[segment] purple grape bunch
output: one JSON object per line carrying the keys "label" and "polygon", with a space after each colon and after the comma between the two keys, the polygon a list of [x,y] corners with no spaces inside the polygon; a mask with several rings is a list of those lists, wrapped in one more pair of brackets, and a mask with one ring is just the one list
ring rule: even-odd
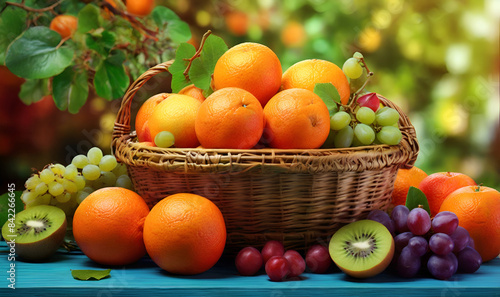
{"label": "purple grape bunch", "polygon": [[482,262],[481,256],[474,248],[474,244],[466,229],[460,226],[458,218],[453,212],[445,211],[439,213],[432,219],[427,211],[422,208],[415,208],[410,211],[405,205],[396,205],[390,215],[381,210],[374,210],[370,212],[367,218],[382,223],[393,234],[395,245],[395,251],[393,265],[399,275],[410,278],[415,276],[421,271],[428,271],[435,279],[445,280],[450,278],[456,273],[473,273],[478,270]]}

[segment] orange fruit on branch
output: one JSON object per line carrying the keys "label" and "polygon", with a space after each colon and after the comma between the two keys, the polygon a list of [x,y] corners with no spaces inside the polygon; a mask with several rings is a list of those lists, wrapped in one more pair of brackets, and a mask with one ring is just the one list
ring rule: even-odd
{"label": "orange fruit on branch", "polygon": [[341,68],[331,62],[317,59],[311,59],[298,62],[286,70],[283,74],[281,84],[281,89],[284,90],[294,88],[301,88],[313,91],[316,83],[332,83],[339,93],[342,104],[347,104],[350,96],[350,87],[347,78]]}
{"label": "orange fruit on branch", "polygon": [[126,0],[126,4],[127,12],[128,12],[133,15],[143,17],[148,15],[151,13],[155,6],[155,1],[153,0]]}
{"label": "orange fruit on branch", "polygon": [[213,92],[201,105],[196,118],[195,125],[196,134],[201,144],[204,148],[217,148],[248,149],[254,147],[258,142],[262,135],[264,126],[264,118],[262,106],[258,100],[249,92],[239,88],[226,88]]}
{"label": "orange fruit on branch", "polygon": [[210,200],[198,195],[186,193],[180,193],[166,197],[153,207],[144,224],[144,242],[148,253],[153,261],[161,268],[171,273],[187,275],[199,274],[213,267],[222,255],[226,240],[226,229],[223,216],[218,207]]}
{"label": "orange fruit on branch", "polygon": [[394,183],[394,189],[392,193],[392,205],[405,205],[408,192],[411,186],[418,188],[421,182],[427,175],[424,171],[414,165],[411,169],[399,169]]}
{"label": "orange fruit on branch", "polygon": [[330,131],[330,120],[328,108],[319,96],[309,90],[296,88],[282,91],[275,95],[264,108],[264,115],[266,123],[264,130],[263,141],[274,148],[289,149],[312,149],[319,148],[326,140]]}
{"label": "orange fruit on branch", "polygon": [[134,192],[123,188],[114,187],[112,188],[103,188],[94,192],[84,199],[75,212],[73,219],[73,232],[76,242],[86,256],[98,263],[108,265],[125,265],[135,262],[145,255],[146,251],[143,241],[143,227],[145,219],[149,212],[149,209],[143,198]]}
{"label": "orange fruit on branch", "polygon": [[78,23],[78,21],[77,17],[70,15],[57,15],[51,22],[49,28],[54,31],[58,32],[61,36],[62,38],[66,38],[72,36],[75,31],[76,31]]}
{"label": "orange fruit on branch", "polygon": [[488,187],[480,186],[467,186],[456,190],[447,196],[440,207],[439,212],[446,211],[450,211],[456,214],[459,220],[459,225],[466,229],[474,242],[474,247],[480,254],[484,262],[494,259],[500,254],[500,193],[496,190]]}
{"label": "orange fruit on branch", "polygon": [[256,43],[247,42],[239,44],[231,48],[220,57],[215,66],[213,79],[214,87],[217,90],[228,87],[235,87],[243,89],[254,95],[260,102],[264,108],[268,100],[278,92],[281,82],[282,70],[280,61],[274,52],[266,46]]}

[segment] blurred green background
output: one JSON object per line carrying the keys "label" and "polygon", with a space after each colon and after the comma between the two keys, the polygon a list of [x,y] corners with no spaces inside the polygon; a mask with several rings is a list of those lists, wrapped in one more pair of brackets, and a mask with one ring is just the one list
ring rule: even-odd
{"label": "blurred green background", "polygon": [[[191,42],[197,46],[203,33],[210,29],[225,40],[229,46],[248,41],[263,43],[276,52],[285,70],[294,63],[304,59],[317,58],[331,61],[339,66],[356,51],[362,52],[370,68],[375,74],[367,88],[392,100],[406,112],[416,129],[420,146],[420,152],[416,165],[429,174],[441,171],[452,171],[465,173],[484,185],[500,189],[499,70],[499,38],[500,0],[464,0],[420,1],[386,0],[378,1],[344,0],[333,1],[321,0],[198,1],[192,0],[158,0],[156,4],[168,6],[190,25],[193,35]],[[0,113],[0,156],[2,163],[2,180],[16,183],[19,190],[34,167],[39,170],[47,163],[54,162],[68,164],[74,155],[85,152],[96,144],[109,153],[112,129],[120,101],[107,102],[99,98],[90,99],[77,116],[57,110],[50,98],[25,107],[17,97],[19,80],[9,75],[4,68],[0,68]]]}

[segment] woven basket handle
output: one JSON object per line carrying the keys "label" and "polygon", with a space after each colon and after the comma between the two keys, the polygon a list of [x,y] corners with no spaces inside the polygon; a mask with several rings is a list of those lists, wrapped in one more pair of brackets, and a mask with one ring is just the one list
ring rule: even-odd
{"label": "woven basket handle", "polygon": [[122,100],[120,109],[119,109],[115,123],[112,136],[112,152],[115,152],[116,145],[119,138],[125,135],[129,135],[131,131],[131,105],[133,98],[138,90],[152,77],[160,73],[168,71],[168,68],[173,64],[173,60],[156,65],[145,72],[135,81],[130,85],[125,94]]}

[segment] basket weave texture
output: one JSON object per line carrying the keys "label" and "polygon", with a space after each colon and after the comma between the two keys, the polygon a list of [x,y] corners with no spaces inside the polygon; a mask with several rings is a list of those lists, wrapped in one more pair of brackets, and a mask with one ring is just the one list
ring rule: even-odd
{"label": "basket weave texture", "polygon": [[377,145],[339,149],[294,150],[288,149],[255,149],[241,150],[195,148],[191,149],[150,147],[137,142],[135,131],[131,132],[131,103],[136,92],[148,79],[159,73],[167,71],[172,60],[153,67],[140,76],[129,88],[123,98],[113,132],[112,150],[117,159],[126,164],[136,190],[151,207],[168,195],[184,192],[195,193],[210,199],[219,207],[225,219],[227,231],[226,254],[234,254],[247,245],[260,247],[267,241],[273,239],[283,242],[286,249],[304,250],[316,243],[326,243],[334,232],[346,224],[366,217],[372,209],[386,209],[390,203],[395,178],[398,168],[411,168],[417,157],[419,148],[414,128],[405,114],[389,100],[380,97],[383,104],[397,110],[400,114],[399,126],[403,136],[398,146]]}

